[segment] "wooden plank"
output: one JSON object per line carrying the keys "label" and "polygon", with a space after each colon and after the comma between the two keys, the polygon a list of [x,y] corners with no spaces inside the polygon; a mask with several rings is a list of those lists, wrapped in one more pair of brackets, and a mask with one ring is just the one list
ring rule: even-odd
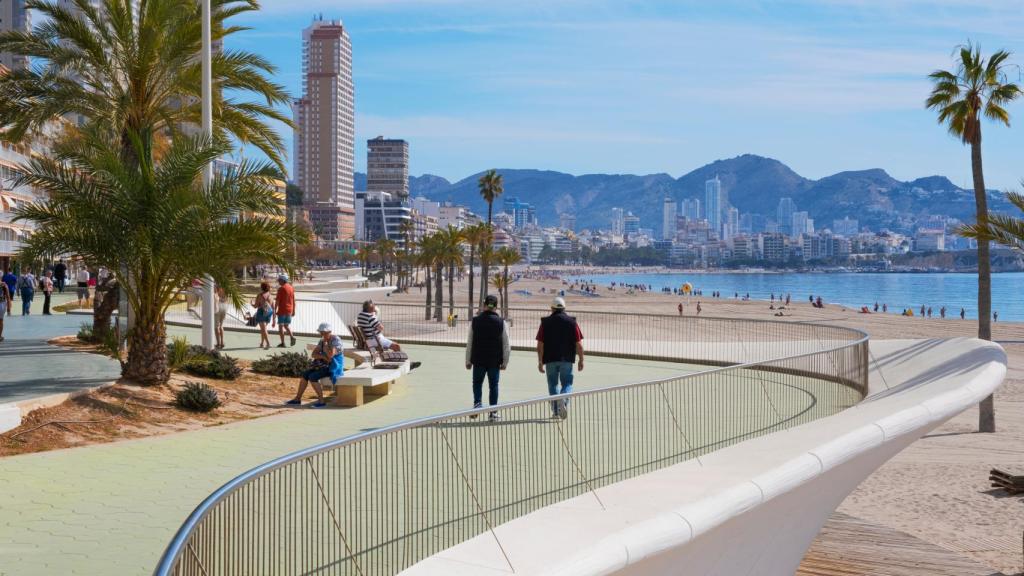
{"label": "wooden plank", "polygon": [[998,572],[957,553],[927,542],[905,533],[841,513],[834,513],[816,538],[797,571],[797,576],[998,576]]}

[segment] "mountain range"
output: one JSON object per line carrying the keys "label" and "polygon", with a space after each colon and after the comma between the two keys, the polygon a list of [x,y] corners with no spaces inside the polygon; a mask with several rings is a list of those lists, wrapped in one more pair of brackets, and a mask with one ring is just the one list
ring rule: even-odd
{"label": "mountain range", "polygon": [[[848,216],[875,230],[910,231],[917,220],[930,215],[943,215],[970,221],[975,211],[973,192],[959,188],[944,176],[929,176],[909,181],[899,181],[880,168],[842,172],[816,180],[803,177],[778,160],[749,154],[733,158],[715,161],[676,178],[664,173],[644,175],[618,174],[597,174],[575,175],[554,171],[526,169],[498,169],[504,180],[504,197],[516,197],[535,206],[540,225],[557,225],[561,213],[575,214],[577,230],[610,228],[611,208],[620,207],[640,217],[642,226],[661,233],[663,200],[670,197],[678,202],[688,198],[697,198],[704,204],[705,182],[717,176],[730,204],[743,213],[762,214],[774,219],[779,200],[784,197],[792,198],[798,210],[807,211],[819,229],[831,226],[833,220]],[[477,181],[482,172],[455,182],[430,174],[410,178],[410,195],[465,205],[478,214],[486,214],[486,204],[479,196]],[[1011,211],[1011,206],[999,192],[989,191],[989,208],[994,211]],[[365,189],[365,174],[356,173],[356,189]],[[502,199],[498,199],[495,210],[500,211]]]}

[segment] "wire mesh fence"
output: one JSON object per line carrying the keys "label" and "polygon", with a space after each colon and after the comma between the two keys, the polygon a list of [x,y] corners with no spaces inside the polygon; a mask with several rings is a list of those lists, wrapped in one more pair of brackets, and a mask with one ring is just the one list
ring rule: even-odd
{"label": "wire mesh fence", "polygon": [[[405,423],[321,445],[276,460],[238,477],[200,505],[170,543],[156,575],[277,574],[392,575],[431,555],[550,504],[587,494],[601,507],[598,488],[704,455],[733,444],[834,414],[857,403],[865,395],[868,375],[867,338],[863,333],[842,327],[763,321],[659,316],[585,311],[576,314],[589,352],[616,356],[710,364],[708,370],[667,379],[537,399]],[[389,336],[404,342],[461,346],[467,337],[467,322],[429,319],[424,306],[382,305],[380,317]],[[512,309],[508,317],[513,345],[531,348],[543,310]],[[298,307],[313,317],[334,313],[345,319],[359,304],[302,300]]]}

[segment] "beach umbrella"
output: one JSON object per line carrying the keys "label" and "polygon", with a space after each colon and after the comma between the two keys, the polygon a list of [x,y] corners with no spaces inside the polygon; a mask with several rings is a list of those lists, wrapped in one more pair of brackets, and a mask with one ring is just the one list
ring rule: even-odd
{"label": "beach umbrella", "polygon": [[681,289],[683,293],[687,295],[691,294],[693,290],[693,285],[688,282],[682,285]]}

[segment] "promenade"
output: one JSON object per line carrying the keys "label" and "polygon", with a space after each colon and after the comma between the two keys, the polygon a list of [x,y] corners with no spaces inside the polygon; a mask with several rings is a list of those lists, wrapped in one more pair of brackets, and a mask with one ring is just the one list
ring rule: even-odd
{"label": "promenade", "polygon": [[[133,575],[151,572],[168,541],[193,508],[212,491],[241,472],[273,458],[318,443],[405,420],[466,408],[472,402],[461,348],[407,346],[410,355],[425,362],[391,395],[355,409],[300,409],[281,415],[177,434],[0,459],[0,574],[24,576],[60,574],[103,575]],[[592,357],[577,381],[579,390],[675,375],[686,370],[682,365]],[[508,371],[503,376],[502,401],[526,399],[547,393],[542,374],[537,374],[534,354],[516,351]],[[253,349],[255,335],[228,333],[228,354],[249,358],[271,353]],[[170,328],[170,332],[198,340],[198,329]],[[50,337],[69,333],[56,323]],[[299,350],[312,339],[300,339]]]}

